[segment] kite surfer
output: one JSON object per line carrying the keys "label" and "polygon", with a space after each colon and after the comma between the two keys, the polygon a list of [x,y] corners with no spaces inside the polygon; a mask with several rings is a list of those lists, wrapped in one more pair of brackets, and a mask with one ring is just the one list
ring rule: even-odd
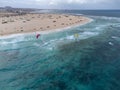
{"label": "kite surfer", "polygon": [[36,37],[37,40],[40,36],[40,34],[37,34]]}

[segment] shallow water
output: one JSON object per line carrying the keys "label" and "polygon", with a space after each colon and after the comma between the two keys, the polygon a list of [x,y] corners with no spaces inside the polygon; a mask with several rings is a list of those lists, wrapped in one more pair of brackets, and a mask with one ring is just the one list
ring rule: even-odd
{"label": "shallow water", "polygon": [[[0,39],[0,90],[119,90],[120,88],[120,53],[120,18],[104,17],[94,16],[90,16],[93,20],[92,22],[85,25],[72,28],[69,29],[64,31],[43,35],[37,40],[36,38],[35,40],[35,35],[24,35],[17,37],[13,37],[5,39]],[[79,34],[79,38],[75,38],[75,34]]]}

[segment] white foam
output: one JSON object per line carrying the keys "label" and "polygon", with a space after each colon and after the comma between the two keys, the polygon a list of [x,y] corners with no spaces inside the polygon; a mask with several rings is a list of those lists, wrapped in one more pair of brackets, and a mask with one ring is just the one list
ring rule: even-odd
{"label": "white foam", "polygon": [[73,35],[65,37],[64,39],[71,40],[73,40],[80,39],[78,40],[82,39],[86,39],[90,37],[95,36],[99,34],[99,32],[91,32],[85,31],[87,32],[79,33],[78,32],[79,36],[80,37],[75,38],[75,36]]}
{"label": "white foam", "polygon": [[54,48],[53,47],[49,47],[48,50],[53,50]]}
{"label": "white foam", "polygon": [[112,42],[108,42],[110,43],[108,44],[113,46],[114,44]]}
{"label": "white foam", "polygon": [[1,40],[1,44],[11,44],[23,41],[25,41],[25,38],[23,37],[19,37],[21,38],[15,38],[11,40]]}
{"label": "white foam", "polygon": [[119,20],[120,20],[120,18],[118,17],[114,17],[102,16],[90,16],[93,17],[100,18],[110,20],[114,19]]}
{"label": "white foam", "polygon": [[86,35],[90,35],[91,36],[98,35],[98,32],[84,32],[81,34]]}
{"label": "white foam", "polygon": [[70,39],[70,40],[74,39],[74,38],[73,34],[72,36],[67,36],[66,39]]}
{"label": "white foam", "polygon": [[0,39],[4,39],[15,38],[23,37],[25,35],[23,34],[12,34],[10,35],[0,36]]}
{"label": "white foam", "polygon": [[79,15],[80,16],[85,14],[73,14],[75,15]]}
{"label": "white foam", "polygon": [[116,39],[120,37],[112,36],[111,38]]}
{"label": "white foam", "polygon": [[1,41],[0,44],[1,45],[7,45],[9,43],[5,41]]}
{"label": "white foam", "polygon": [[34,43],[33,45],[38,47],[39,46],[41,45],[38,43]]}

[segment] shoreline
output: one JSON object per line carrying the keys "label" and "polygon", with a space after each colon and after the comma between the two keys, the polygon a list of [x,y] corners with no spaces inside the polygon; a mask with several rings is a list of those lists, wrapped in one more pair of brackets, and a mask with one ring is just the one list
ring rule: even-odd
{"label": "shoreline", "polygon": [[[2,35],[2,37],[0,34],[0,40],[2,38],[6,38],[18,36],[27,35],[34,35],[35,34],[36,36],[37,33],[42,34],[47,34],[56,32],[63,31],[70,28],[74,28],[75,27],[84,25],[91,22],[92,21],[94,20],[92,19],[84,16],[80,16],[80,17],[85,18],[86,21],[85,21],[81,23],[80,22],[75,24],[62,27],[50,29],[48,29],[44,31],[42,30],[43,31],[39,30],[33,31],[24,32],[24,31],[19,33],[7,34]],[[62,14],[57,14],[60,15]],[[67,14],[63,14],[66,15],[67,15]],[[68,16],[69,16],[70,15],[68,15]],[[72,16],[73,16],[73,15],[72,14]],[[74,15],[74,17],[75,17],[75,16]],[[33,24],[34,24],[34,23],[33,22]]]}
{"label": "shoreline", "polygon": [[43,35],[46,34],[48,34],[62,31],[69,30],[67,29],[72,28],[80,26],[85,25],[92,22],[94,20],[89,18],[90,19],[89,22],[87,22],[83,24],[79,25],[80,24],[76,25],[67,27],[56,29],[53,30],[55,31],[49,30],[50,31],[46,31],[40,32],[42,31],[32,32],[20,33],[12,34],[1,36],[0,35],[0,39],[5,39],[12,38],[16,37],[21,36],[27,35],[25,36],[30,35],[35,35],[36,37],[36,33],[40,34],[39,33]]}

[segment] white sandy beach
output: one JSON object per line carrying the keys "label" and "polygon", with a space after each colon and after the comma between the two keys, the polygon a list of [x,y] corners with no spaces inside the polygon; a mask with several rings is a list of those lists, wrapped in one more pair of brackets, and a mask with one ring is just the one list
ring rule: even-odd
{"label": "white sandy beach", "polygon": [[36,32],[52,32],[56,30],[57,29],[62,28],[66,28],[70,26],[81,25],[88,23],[91,19],[88,18],[83,16],[66,15],[64,14],[25,14],[27,15],[16,16],[4,17],[0,17],[0,36],[15,34],[25,33]]}

